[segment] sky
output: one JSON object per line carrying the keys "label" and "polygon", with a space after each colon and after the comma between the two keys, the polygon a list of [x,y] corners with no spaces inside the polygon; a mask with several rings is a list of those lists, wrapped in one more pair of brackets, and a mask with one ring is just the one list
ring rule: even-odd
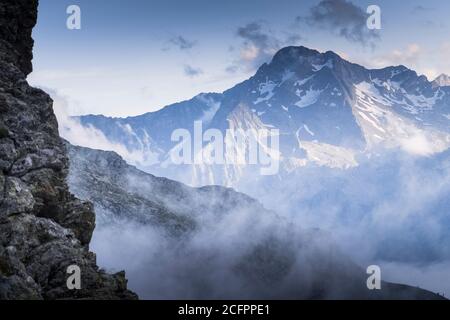
{"label": "sky", "polygon": [[[221,92],[252,76],[261,64],[269,61],[276,51],[287,45],[301,45],[321,51],[333,50],[346,59],[369,68],[379,68],[391,65],[405,65],[432,80],[441,73],[450,74],[450,23],[448,19],[450,2],[446,0],[411,1],[397,0],[244,0],[40,0],[38,23],[32,34],[35,40],[34,59],[34,70],[28,79],[31,84],[45,89],[66,100],[67,113],[71,115],[96,114],[119,117],[133,116],[158,110],[169,104],[189,99],[202,92]],[[374,4],[381,8],[381,30],[370,31],[366,26],[367,7]],[[81,10],[81,30],[69,30],[65,24],[69,16],[66,11],[70,5],[78,5]]]}

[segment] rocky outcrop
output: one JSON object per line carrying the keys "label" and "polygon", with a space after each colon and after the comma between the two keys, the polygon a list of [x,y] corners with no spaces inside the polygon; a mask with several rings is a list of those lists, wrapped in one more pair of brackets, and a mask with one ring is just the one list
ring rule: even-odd
{"label": "rocky outcrop", "polygon": [[445,74],[442,74],[438,76],[432,83],[434,88],[450,86],[450,76]]}
{"label": "rocky outcrop", "polygon": [[267,210],[257,201],[242,193],[237,192],[232,189],[216,186],[207,186],[200,188],[193,188],[173,180],[156,176],[143,172],[128,164],[115,152],[103,151],[76,146],[66,143],[70,162],[70,170],[68,178],[68,182],[70,189],[77,197],[92,202],[95,206],[99,226],[113,223],[133,221],[139,225],[149,225],[160,228],[169,235],[177,237],[194,232],[201,226],[199,222],[209,216],[222,217],[238,213],[240,209],[262,215],[270,215],[274,213]]}
{"label": "rocky outcrop", "polygon": [[[68,170],[68,160],[64,146],[59,136],[57,120],[53,112],[51,98],[43,91],[29,86],[25,78],[32,70],[31,64],[33,43],[31,32],[36,22],[37,12],[37,0],[1,0],[0,5],[0,299],[61,299],[84,298],[109,299],[131,299],[137,297],[126,289],[126,282],[124,274],[108,275],[97,267],[95,254],[89,252],[89,244],[95,225],[95,215],[91,204],[77,199],[69,191],[66,181]],[[67,268],[71,265],[78,265],[81,269],[82,289],[73,291],[67,288]]]}
{"label": "rocky outcrop", "polygon": [[[125,240],[119,244],[127,249],[117,250],[115,260],[108,267],[129,269],[128,276],[132,285],[143,299],[413,299],[426,300],[443,298],[430,292],[408,286],[383,282],[381,291],[369,291],[366,285],[367,273],[336,248],[330,236],[319,230],[304,230],[297,224],[264,208],[259,202],[242,193],[219,186],[193,188],[172,180],[151,175],[129,165],[116,153],[96,150],[71,145],[66,143],[71,166],[68,181],[71,190],[80,198],[94,202],[98,223],[97,233],[93,244],[105,251],[106,243],[113,241],[112,236],[120,238],[124,234],[132,234],[136,241]],[[159,252],[149,245],[141,246],[141,243],[158,243]],[[131,264],[126,261],[127,254],[135,258]]]}

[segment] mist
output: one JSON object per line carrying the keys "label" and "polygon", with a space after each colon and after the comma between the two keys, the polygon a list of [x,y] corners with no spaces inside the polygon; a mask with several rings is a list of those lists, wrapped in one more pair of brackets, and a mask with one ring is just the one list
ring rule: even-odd
{"label": "mist", "polygon": [[296,224],[311,228],[319,228],[330,233],[341,249],[361,266],[374,264],[382,266],[386,280],[418,286],[435,292],[448,293],[450,289],[450,268],[445,268],[450,262],[450,218],[449,213],[450,165],[448,152],[426,157],[415,156],[398,150],[385,150],[366,157],[359,157],[359,166],[346,170],[339,170],[322,167],[311,167],[300,170],[297,174],[289,179],[283,178],[277,185],[276,180],[261,182],[259,188],[247,185],[241,186],[241,190],[258,199],[268,208],[294,220]]}
{"label": "mist", "polygon": [[[143,196],[150,194],[172,211],[186,215],[195,222],[195,227],[188,232],[173,236],[166,227],[153,224],[144,224],[132,218],[111,219],[111,213],[96,207],[98,222],[91,248],[97,254],[99,264],[111,271],[126,270],[131,287],[144,299],[176,299],[331,298],[356,297],[365,288],[366,268],[373,264],[381,266],[383,281],[406,284],[444,294],[450,289],[449,277],[450,247],[448,208],[449,168],[445,154],[432,158],[413,157],[397,151],[370,159],[359,159],[361,165],[348,171],[315,167],[305,168],[290,180],[283,179],[279,185],[270,179],[265,190],[263,180],[246,191],[261,201],[268,210],[222,194],[203,191],[190,193],[188,199],[175,188],[171,193],[163,193],[144,178],[129,174],[123,188]],[[325,294],[316,296],[318,286],[327,288]]]}
{"label": "mist", "polygon": [[[96,207],[98,221],[91,247],[97,255],[99,264],[106,269],[113,271],[125,270],[132,289],[145,299],[181,299],[314,297],[314,287],[331,279],[337,279],[325,296],[336,298],[348,279],[347,274],[356,273],[360,285],[365,286],[365,267],[375,264],[381,266],[383,280],[415,286],[444,294],[450,292],[450,220],[449,213],[450,167],[448,152],[435,155],[405,152],[401,150],[374,150],[372,154],[358,156],[358,166],[344,170],[311,165],[301,168],[294,174],[264,177],[247,177],[234,187],[260,201],[270,211],[231,207],[224,214],[220,209],[229,199],[218,198],[205,200],[197,194],[190,196],[189,201],[178,201],[168,190],[158,200],[175,212],[188,215],[196,223],[196,228],[190,233],[174,237],[159,225],[145,224],[130,217],[134,212],[122,212],[123,217],[118,219],[104,208]],[[145,163],[144,151],[131,152],[124,146],[110,142],[99,130],[84,127],[68,116],[64,107],[64,98],[54,94],[55,110],[59,121],[61,135],[76,145],[118,152],[129,164]],[[153,192],[147,184],[134,176],[127,179],[124,189],[144,196]],[[254,255],[263,246],[263,258]],[[318,276],[318,266],[323,266],[322,275]],[[257,264],[262,261],[261,266],[249,265],[252,260]],[[165,171],[160,174],[170,175]]]}
{"label": "mist", "polygon": [[[310,298],[314,296],[318,283],[325,284],[330,281],[325,295],[320,294],[320,298],[334,298],[350,295],[350,292],[339,293],[340,284],[345,283],[350,278],[346,273],[350,271],[360,273],[355,275],[360,281],[361,287],[366,284],[363,280],[363,271],[347,261],[331,243],[327,237],[317,232],[306,232],[302,229],[296,229],[266,212],[261,212],[261,216],[255,216],[254,210],[239,210],[223,217],[199,216],[201,225],[193,232],[179,237],[173,237],[163,229],[154,226],[125,221],[104,224],[100,222],[95,232],[91,248],[97,255],[99,264],[109,271],[126,270],[130,288],[138,293],[141,299],[253,299]],[[328,273],[327,278],[320,277]]]}

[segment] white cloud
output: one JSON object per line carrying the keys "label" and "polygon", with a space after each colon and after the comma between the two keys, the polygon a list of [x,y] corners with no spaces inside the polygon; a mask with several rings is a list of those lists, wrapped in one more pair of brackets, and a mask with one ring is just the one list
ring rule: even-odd
{"label": "white cloud", "polygon": [[405,65],[409,67],[414,69],[417,65],[421,56],[422,52],[422,48],[417,43],[413,43],[404,48],[400,49],[396,49],[388,53],[375,58],[372,63],[375,66],[379,68],[395,65]]}
{"label": "white cloud", "polygon": [[424,156],[428,156],[433,154],[436,152],[433,147],[433,146],[424,135],[420,134],[417,134],[413,136],[408,138],[402,139],[400,139],[400,146],[407,152],[416,155]]}
{"label": "white cloud", "polygon": [[[53,108],[59,124],[59,132],[60,136],[68,141],[72,144],[77,146],[81,146],[93,149],[108,151],[113,151],[119,154],[129,163],[137,165],[152,165],[156,160],[155,158],[149,157],[149,153],[138,150],[129,151],[124,145],[118,143],[114,143],[108,140],[104,134],[99,130],[91,126],[87,127],[82,126],[78,121],[69,115],[69,105],[68,98],[51,89],[45,88],[45,91],[50,94],[53,100]],[[127,128],[126,129],[131,130],[131,128]]]}

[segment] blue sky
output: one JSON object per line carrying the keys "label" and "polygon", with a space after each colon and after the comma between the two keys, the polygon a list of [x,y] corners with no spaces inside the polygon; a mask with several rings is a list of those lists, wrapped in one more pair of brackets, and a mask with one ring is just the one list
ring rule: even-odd
{"label": "blue sky", "polygon": [[[371,68],[403,64],[431,78],[443,73],[450,73],[450,25],[448,21],[450,2],[442,0],[418,1],[389,0],[385,1],[311,0],[239,0],[40,0],[38,24],[33,33],[35,39],[34,70],[29,79],[32,84],[47,89],[65,99],[68,114],[104,114],[114,116],[135,115],[157,110],[168,104],[187,99],[201,92],[220,92],[251,76],[260,64],[269,60],[276,50],[286,45],[302,45],[322,51],[332,50],[349,60]],[[382,29],[378,31],[358,30],[361,15],[371,3],[381,7]],[[66,29],[66,8],[74,3],[81,8],[82,30],[70,30]],[[333,10],[319,19],[314,14],[325,8]],[[340,31],[351,30],[350,34]]]}

